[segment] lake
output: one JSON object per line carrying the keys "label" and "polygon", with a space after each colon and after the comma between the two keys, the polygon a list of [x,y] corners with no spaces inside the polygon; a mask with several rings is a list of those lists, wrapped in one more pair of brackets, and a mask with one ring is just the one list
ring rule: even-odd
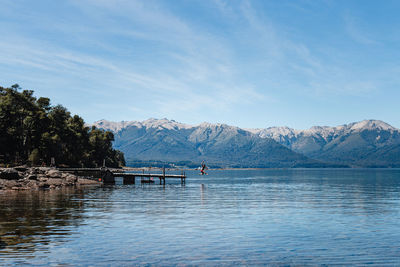
{"label": "lake", "polygon": [[89,187],[77,189],[71,188],[52,191],[17,192],[0,192],[0,265],[37,265],[110,266],[155,265],[159,266],[188,265],[228,266],[235,265],[367,265],[400,265],[400,169],[291,169],[287,170],[209,170],[209,175],[202,176],[190,171],[185,185],[167,179],[166,185],[150,184],[141,185],[138,178],[135,185],[122,185],[122,180],[117,180],[117,185],[98,188]]}

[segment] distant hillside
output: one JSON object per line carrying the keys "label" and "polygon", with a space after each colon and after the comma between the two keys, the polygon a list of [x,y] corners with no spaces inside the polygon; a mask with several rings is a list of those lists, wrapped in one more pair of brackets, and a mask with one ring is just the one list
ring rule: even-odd
{"label": "distant hillside", "polygon": [[142,122],[133,121],[129,122],[113,122],[102,120],[95,123],[98,128],[110,130],[115,133],[114,147],[123,151],[128,159],[178,161],[200,161],[204,159],[223,166],[252,167],[291,167],[306,166],[319,167],[336,166],[373,167],[400,167],[400,130],[395,128],[384,122],[377,120],[368,120],[335,127],[321,126],[316,126],[306,130],[297,130],[287,127],[272,127],[264,129],[241,129],[230,125],[204,123],[193,126],[166,119],[150,119]]}
{"label": "distant hillside", "polygon": [[306,130],[297,130],[286,127],[273,127],[262,129],[251,130],[251,132],[258,135],[263,138],[272,139],[296,152],[301,153],[309,157],[323,161],[337,163],[342,163],[360,167],[400,167],[400,130],[393,127],[385,122],[377,120],[365,120],[360,122],[352,123],[335,127],[320,126],[316,126]]}
{"label": "distant hillside", "polygon": [[124,152],[128,161],[133,159],[146,160],[179,161],[187,161],[200,162],[204,159],[214,165],[233,167],[290,167],[313,166],[325,166],[324,164],[294,152],[271,139],[266,139],[243,129],[223,124],[216,124],[204,123],[197,126],[192,126],[165,119],[150,119],[142,122],[122,122],[116,123],[103,120],[94,123],[99,128],[114,131],[115,137],[114,147]]}

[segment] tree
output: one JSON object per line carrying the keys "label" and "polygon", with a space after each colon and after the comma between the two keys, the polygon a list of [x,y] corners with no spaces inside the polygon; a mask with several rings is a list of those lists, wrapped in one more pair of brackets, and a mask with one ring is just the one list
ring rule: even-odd
{"label": "tree", "polygon": [[122,152],[113,149],[112,144],[114,137],[111,132],[99,130],[94,127],[90,128],[86,126],[83,119],[77,115],[71,116],[70,112],[64,107],[60,105],[51,106],[50,99],[45,97],[35,98],[32,90],[24,90],[17,84],[7,88],[0,87],[0,155],[5,163],[15,163],[16,158],[25,163],[30,163],[36,165],[42,160],[48,164],[53,156],[58,164],[70,166],[92,166],[101,165],[105,158],[107,166],[116,167],[125,165],[125,160]]}

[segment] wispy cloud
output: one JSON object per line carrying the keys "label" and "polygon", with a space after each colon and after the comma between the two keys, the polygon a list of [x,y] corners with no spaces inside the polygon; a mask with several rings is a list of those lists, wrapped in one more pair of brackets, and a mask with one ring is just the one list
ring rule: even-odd
{"label": "wispy cloud", "polygon": [[[334,98],[358,97],[369,98],[387,86],[389,80],[392,85],[398,83],[397,72],[392,69],[399,64],[381,64],[378,68],[364,63],[370,63],[362,57],[356,57],[348,45],[367,47],[373,47],[381,45],[364,26],[363,20],[346,13],[341,13],[342,24],[336,24],[332,35],[340,35],[327,41],[314,39],[309,24],[305,27],[296,25],[285,12],[301,13],[301,21],[320,22],[322,16],[314,12],[325,6],[330,10],[337,5],[330,1],[316,3],[312,1],[290,2],[236,1],[216,0],[191,2],[189,9],[186,2],[119,0],[70,0],[61,4],[28,6],[25,2],[5,1],[0,13],[3,17],[0,34],[7,37],[0,40],[0,79],[5,81],[13,78],[16,82],[29,81],[29,86],[37,85],[48,89],[44,92],[61,98],[67,106],[74,106],[90,116],[90,120],[98,119],[111,110],[122,108],[127,112],[114,112],[114,117],[133,120],[132,115],[145,118],[147,113],[154,117],[188,118],[192,114],[202,114],[201,120],[230,113],[234,117],[241,113],[252,114],[253,109],[264,110],[266,114],[287,102],[287,96],[294,96],[305,101],[316,101]],[[55,88],[72,88],[70,94],[84,92],[93,102],[81,107],[65,93],[55,92]],[[323,27],[317,28],[313,31],[326,31]],[[279,12],[275,10],[276,5],[281,8]],[[102,106],[98,101],[107,101]]]}
{"label": "wispy cloud", "polygon": [[360,44],[365,45],[375,45],[379,43],[366,31],[361,29],[360,25],[361,21],[354,16],[350,15],[348,11],[344,16],[344,18],[345,28],[347,33],[352,39]]}
{"label": "wispy cloud", "polygon": [[[214,103],[209,108],[226,108],[242,100],[242,95],[248,95],[248,101],[254,99],[252,91],[246,86],[241,87],[240,82],[234,78],[238,73],[230,57],[229,52],[230,47],[226,47],[217,36],[192,29],[190,25],[161,6],[155,5],[149,5],[144,2],[134,1],[74,1],[73,5],[90,18],[91,24],[82,25],[71,23],[66,31],[73,36],[78,32],[86,31],[88,35],[88,43],[93,42],[92,37],[121,38],[126,38],[129,43],[142,40],[169,49],[164,51],[158,49],[161,53],[157,63],[142,62],[133,56],[130,63],[117,59],[93,55],[65,47],[61,42],[53,43],[48,43],[41,40],[29,38],[15,38],[15,43],[29,45],[8,45],[4,43],[0,43],[3,52],[0,57],[5,64],[20,64],[45,71],[63,73],[68,73],[73,77],[83,78],[90,76],[104,80],[105,87],[127,90],[140,97],[146,94],[151,93],[155,99],[163,97],[163,103],[168,102],[174,99],[174,106],[185,107],[189,110],[204,108],[204,103]],[[114,43],[112,39],[102,44],[106,53],[110,51],[117,54],[123,51],[113,48]],[[116,15],[119,19],[124,18],[126,25],[112,20]],[[52,28],[63,29],[63,24],[56,25],[52,24]],[[135,45],[133,45],[127,52],[135,53]],[[165,112],[165,105],[159,112]],[[195,104],[199,98],[201,104]],[[235,89],[230,87],[235,83]],[[161,107],[155,104],[155,108]]]}
{"label": "wispy cloud", "polygon": [[[340,68],[322,62],[306,44],[295,42],[284,37],[279,27],[271,22],[269,18],[255,9],[249,1],[243,1],[235,11],[230,3],[220,0],[215,2],[221,13],[233,21],[244,18],[247,23],[244,27],[238,28],[235,39],[227,40],[204,31],[194,30],[189,23],[178,17],[157,2],[127,1],[87,1],[72,1],[73,5],[90,18],[90,24],[70,23],[66,25],[60,22],[47,27],[63,30],[75,37],[79,36],[83,43],[91,43],[99,37],[112,39],[102,43],[101,47],[106,53],[117,54],[122,52],[121,48],[115,47],[112,38],[126,38],[129,43],[141,40],[157,46],[162,46],[157,64],[144,62],[132,57],[132,62],[128,63],[118,59],[104,57],[70,49],[59,42],[55,44],[30,38],[15,38],[14,42],[0,43],[3,52],[0,57],[5,64],[20,64],[47,71],[68,73],[72,76],[96,75],[98,77],[105,76],[111,79],[106,83],[115,87],[142,89],[165,96],[187,102],[183,95],[188,93],[191,99],[202,99],[205,90],[211,99],[201,102],[214,103],[227,103],[218,107],[228,107],[243,99],[243,95],[248,95],[247,99],[260,99],[260,94],[272,97],[265,87],[272,85],[279,86],[279,82],[273,80],[286,78],[285,85],[292,79],[291,87],[311,93],[318,92],[322,94],[362,94],[374,87],[370,81],[357,81],[357,76],[344,79],[350,71],[344,65]],[[356,28],[354,18],[346,15],[346,29],[353,38],[365,44],[370,44],[374,42],[365,36]],[[269,75],[271,80],[265,84],[249,85],[249,81],[241,81],[239,77],[250,72]],[[253,58],[244,63],[237,60],[238,48],[231,44],[232,41],[237,41],[239,46],[246,46]],[[114,20],[115,16],[124,18],[125,24]],[[370,84],[356,88],[348,84]],[[134,53],[135,46],[133,46],[129,52]],[[299,83],[298,77],[302,77],[303,83]],[[84,31],[89,37],[81,36]],[[10,45],[12,43],[27,45]],[[248,67],[253,67],[249,72]]]}

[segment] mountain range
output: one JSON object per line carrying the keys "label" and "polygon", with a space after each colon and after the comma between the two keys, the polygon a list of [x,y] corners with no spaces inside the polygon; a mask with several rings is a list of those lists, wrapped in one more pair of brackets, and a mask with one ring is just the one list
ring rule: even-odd
{"label": "mountain range", "polygon": [[129,121],[115,122],[104,120],[97,121],[93,125],[101,129],[112,131],[115,135],[114,148],[123,151],[128,162],[136,160],[156,160],[168,162],[198,162],[205,160],[217,166],[232,167],[275,167],[279,168],[296,167],[400,167],[400,130],[382,121],[376,120],[366,120],[334,127],[322,126],[315,126],[307,130],[297,130],[287,127],[272,127],[261,129],[242,129],[238,127],[222,124],[203,123],[195,126],[181,123],[166,119],[150,119],[143,121]]}

